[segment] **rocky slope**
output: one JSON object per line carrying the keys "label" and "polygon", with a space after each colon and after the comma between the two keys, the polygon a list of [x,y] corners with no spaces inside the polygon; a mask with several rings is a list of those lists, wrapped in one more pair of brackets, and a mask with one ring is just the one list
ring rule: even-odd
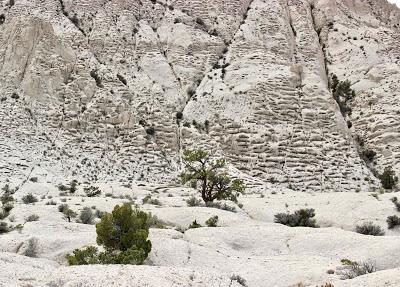
{"label": "rocky slope", "polygon": [[[256,187],[268,182],[277,182],[298,190],[332,191],[370,190],[376,187],[378,182],[371,172],[371,168],[381,172],[385,166],[392,166],[400,173],[399,131],[400,11],[385,1],[359,0],[244,0],[217,1],[195,0],[117,0],[76,1],[70,0],[2,0],[0,4],[0,127],[2,133],[0,155],[0,178],[26,178],[32,173],[56,182],[67,177],[95,181],[136,179],[161,182],[173,180],[180,165],[180,152],[186,147],[201,146],[214,150],[230,160],[233,172],[240,174]],[[353,113],[347,119],[342,116],[329,88],[331,74],[336,74],[340,80],[349,79],[357,95],[352,103]],[[366,147],[378,152],[374,162],[366,166],[355,138],[362,139]],[[345,121],[351,121],[350,130]]]}

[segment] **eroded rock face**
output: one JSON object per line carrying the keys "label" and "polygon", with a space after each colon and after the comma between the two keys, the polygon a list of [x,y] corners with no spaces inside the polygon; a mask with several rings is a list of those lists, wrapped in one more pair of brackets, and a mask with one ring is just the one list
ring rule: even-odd
{"label": "eroded rock face", "polygon": [[[368,190],[376,186],[377,181],[361,158],[354,137],[359,134],[364,138],[367,146],[377,152],[375,167],[379,173],[385,166],[393,166],[399,173],[399,59],[400,11],[385,1],[276,0],[186,1],[126,1],[18,0],[11,6],[7,0],[0,3],[0,15],[4,15],[0,30],[1,132],[0,177],[25,177],[33,171],[51,179],[71,177],[94,181],[112,179],[124,180],[137,179],[164,181],[173,179],[179,168],[179,153],[186,147],[203,146],[225,155],[232,164],[232,168],[255,185],[268,181],[276,181],[299,190],[331,191]],[[350,118],[343,118],[331,94],[329,82],[332,72],[342,80],[350,79],[357,93]],[[353,123],[350,130],[346,123],[347,119]]]}

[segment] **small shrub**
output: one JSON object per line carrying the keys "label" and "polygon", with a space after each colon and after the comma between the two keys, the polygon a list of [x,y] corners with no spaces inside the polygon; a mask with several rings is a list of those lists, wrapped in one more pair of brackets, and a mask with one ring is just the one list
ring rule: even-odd
{"label": "small shrub", "polygon": [[356,232],[361,234],[368,235],[379,236],[383,236],[384,234],[384,232],[380,226],[373,224],[373,222],[367,222],[360,225],[357,225],[355,229]]}
{"label": "small shrub", "polygon": [[98,254],[98,250],[95,246],[90,246],[83,249],[74,249],[73,254],[69,254],[65,256],[69,265],[82,265],[97,264],[99,263]]}
{"label": "small shrub", "polygon": [[218,216],[212,216],[214,217],[209,218],[205,223],[208,227],[217,227],[218,220]]}
{"label": "small shrub", "polygon": [[146,129],[146,131],[147,135],[152,136],[156,135],[155,134],[155,128],[154,127],[150,127]]}
{"label": "small shrub", "polygon": [[58,208],[59,211],[63,213],[64,220],[65,219],[69,221],[67,222],[71,222],[71,219],[75,218],[78,215],[72,210],[71,210],[67,204],[61,204]]}
{"label": "small shrub", "polygon": [[23,203],[28,204],[34,203],[38,201],[37,197],[36,197],[30,193],[22,197],[22,199]]}
{"label": "small shrub", "polygon": [[198,228],[202,227],[202,225],[198,223],[197,224],[197,220],[194,220],[188,228],[190,229],[194,228]]}
{"label": "small shrub", "polygon": [[364,275],[375,272],[376,270],[375,264],[369,261],[365,262],[357,262],[346,259],[342,259],[341,262],[344,266],[344,269],[339,272],[339,274],[343,280],[352,279],[356,277]]}
{"label": "small shrub", "polygon": [[392,216],[388,216],[386,221],[388,225],[388,229],[392,229],[398,226],[400,226],[400,218],[398,216],[394,215]]}
{"label": "small shrub", "polygon": [[57,205],[57,203],[53,200],[49,200],[51,201],[46,202],[46,205]]}
{"label": "small shrub", "polygon": [[151,242],[147,239],[149,234],[149,229],[148,214],[137,209],[133,209],[129,203],[124,205],[115,207],[111,214],[105,213],[100,222],[96,225],[97,239],[97,243],[103,246],[106,251],[99,253],[97,248],[91,246],[84,249],[75,249],[72,254],[65,256],[70,265],[101,264],[134,264],[138,265],[143,263],[151,250]]}
{"label": "small shrub", "polygon": [[8,203],[4,205],[3,206],[3,210],[6,212],[10,212],[14,207],[12,204]]}
{"label": "small shrub", "polygon": [[98,218],[102,218],[102,217],[105,213],[105,212],[98,210],[95,211],[95,216]]}
{"label": "small shrub", "polygon": [[9,212],[7,212],[3,209],[1,210],[0,211],[0,220],[7,218],[9,216]]}
{"label": "small shrub", "polygon": [[12,195],[16,192],[16,189],[14,189],[10,188],[9,184],[6,184],[2,189],[3,193],[0,198],[3,205],[4,205],[10,202],[14,201],[14,199]]}
{"label": "small shrub", "polygon": [[201,200],[196,198],[197,197],[191,196],[190,198],[186,200],[186,202],[189,207],[202,206],[203,206],[203,204]]}
{"label": "small shrub", "polygon": [[7,223],[5,222],[0,222],[0,234],[2,234],[10,232],[11,230]]}
{"label": "small shrub", "polygon": [[36,177],[31,177],[30,180],[31,182],[36,183],[38,182],[38,178]]}
{"label": "small shrub", "polygon": [[398,178],[395,173],[392,169],[391,167],[386,167],[384,170],[384,171],[379,177],[381,181],[383,188],[388,189],[393,189],[396,185],[398,181]]}
{"label": "small shrub", "polygon": [[164,221],[160,220],[157,216],[153,215],[150,213],[149,212],[148,223],[149,227],[152,228],[162,229],[166,228],[166,224],[167,225]]}
{"label": "small shrub", "polygon": [[80,222],[84,224],[93,224],[94,218],[95,220],[95,215],[90,207],[85,207],[81,212],[79,216]]}
{"label": "small shrub", "polygon": [[276,214],[274,222],[286,225],[292,227],[311,227],[315,228],[318,227],[314,218],[315,216],[315,210],[313,209],[302,209],[295,211],[293,214],[283,213]]}
{"label": "small shrub", "polygon": [[32,238],[28,240],[28,243],[26,248],[23,253],[23,255],[30,257],[37,257],[38,251],[38,240],[36,238]]}
{"label": "small shrub", "polygon": [[30,222],[37,221],[39,220],[39,216],[37,214],[33,214],[31,215],[26,218],[26,222]]}
{"label": "small shrub", "polygon": [[151,195],[148,195],[142,199],[142,203],[145,204],[149,204],[161,206],[163,204],[157,199],[153,199],[152,200]]}

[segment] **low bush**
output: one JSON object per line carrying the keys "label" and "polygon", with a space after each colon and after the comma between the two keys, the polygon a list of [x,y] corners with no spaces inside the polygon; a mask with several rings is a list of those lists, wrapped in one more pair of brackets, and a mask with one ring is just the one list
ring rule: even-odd
{"label": "low bush", "polygon": [[203,206],[203,201],[200,199],[195,198],[197,197],[191,196],[190,198],[186,200],[186,202],[189,207],[202,206]]}
{"label": "low bush", "polygon": [[344,268],[339,272],[338,272],[341,277],[342,280],[352,279],[356,277],[364,275],[375,272],[376,270],[375,264],[369,261],[365,262],[357,262],[346,259],[342,259],[341,262],[343,264]]}
{"label": "low bush", "polygon": [[11,230],[7,223],[5,222],[0,222],[0,234],[2,234],[10,232]]}
{"label": "low bush", "polygon": [[202,225],[198,223],[197,224],[197,220],[194,220],[189,226],[188,228],[191,229],[195,228],[199,228],[203,226]]}
{"label": "low bush", "polygon": [[85,207],[81,212],[79,216],[79,219],[81,223],[86,224],[93,224],[95,218],[95,214],[93,212],[91,208],[87,207]]}
{"label": "low bush", "polygon": [[392,189],[396,186],[398,182],[398,178],[392,168],[393,167],[386,167],[384,170],[384,171],[379,177],[381,181],[383,188],[388,189]]}
{"label": "low bush", "polygon": [[275,215],[275,217],[274,222],[286,225],[292,227],[311,227],[315,228],[318,227],[314,218],[315,216],[315,210],[313,209],[301,209],[296,211],[292,214],[286,213],[279,213]]}
{"label": "low bush", "polygon": [[30,193],[22,197],[22,199],[23,203],[27,204],[31,204],[36,202],[38,201],[37,196],[36,198],[33,194],[32,196],[32,193]]}
{"label": "low bush", "polygon": [[210,218],[204,223],[209,227],[217,227],[218,219],[219,221],[218,216],[214,216]]}
{"label": "low bush", "polygon": [[356,232],[361,234],[368,235],[379,236],[383,236],[384,234],[384,232],[380,226],[373,224],[373,222],[367,222],[360,225],[357,225],[355,229]]}
{"label": "low bush", "polygon": [[38,221],[39,220],[39,216],[37,214],[33,214],[29,216],[28,216],[25,221],[28,222]]}
{"label": "low bush", "polygon": [[36,238],[32,238],[28,240],[27,246],[23,253],[23,255],[30,257],[37,257],[38,253],[38,240]]}
{"label": "low bush", "polygon": [[234,281],[235,281],[239,284],[244,287],[248,287],[247,286],[246,280],[239,275],[234,274],[234,276],[233,274],[230,278],[231,282]]}
{"label": "low bush", "polygon": [[99,253],[96,247],[90,246],[83,249],[75,249],[73,253],[66,256],[69,265],[102,264],[133,264],[138,265],[143,263],[151,250],[151,242],[147,239],[149,234],[149,215],[146,213],[137,209],[132,209],[131,204],[125,204],[121,206],[117,205],[111,213],[105,213],[102,217],[100,222],[96,225],[97,239],[97,243],[104,247],[104,251]]}
{"label": "low bush", "polygon": [[388,229],[392,229],[398,226],[400,226],[400,218],[398,216],[394,215],[392,216],[388,216],[386,221],[388,225]]}
{"label": "low bush", "polygon": [[400,202],[399,202],[397,197],[393,197],[392,199],[391,197],[391,200],[395,206],[398,212],[399,210],[400,212]]}

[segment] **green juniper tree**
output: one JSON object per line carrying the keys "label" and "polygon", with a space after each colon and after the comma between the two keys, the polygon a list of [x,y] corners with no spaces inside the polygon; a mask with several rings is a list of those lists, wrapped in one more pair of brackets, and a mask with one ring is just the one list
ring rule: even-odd
{"label": "green juniper tree", "polygon": [[224,159],[217,159],[213,160],[208,152],[201,150],[185,150],[183,153],[183,162],[186,169],[179,175],[183,184],[189,183],[193,186],[199,186],[202,198],[207,203],[216,200],[231,200],[237,203],[237,198],[245,189],[245,185],[241,179],[231,179],[227,173],[223,171],[223,169],[227,163]]}

